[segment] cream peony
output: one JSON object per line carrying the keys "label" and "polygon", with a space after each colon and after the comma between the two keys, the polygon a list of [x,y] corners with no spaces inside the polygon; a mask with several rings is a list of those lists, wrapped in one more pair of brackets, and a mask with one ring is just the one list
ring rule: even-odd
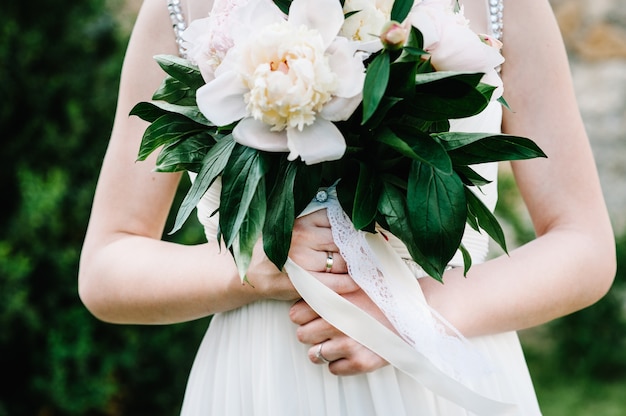
{"label": "cream peony", "polygon": [[355,54],[355,45],[344,38],[336,37],[344,20],[340,3],[336,0],[293,0],[287,20],[271,0],[259,0],[242,7],[235,12],[241,25],[232,35],[233,44],[214,73],[215,78],[197,90],[197,102],[201,112],[212,122],[220,126],[238,122],[233,131],[235,142],[264,151],[289,152],[289,161],[300,157],[307,165],[342,158],[346,148],[345,139],[333,122],[348,119],[360,103],[365,71],[363,63]]}
{"label": "cream peony", "polygon": [[422,32],[424,39],[424,48],[429,54],[433,66],[438,71],[479,72],[485,73],[482,81],[497,88],[492,97],[495,99],[501,96],[503,90],[502,81],[496,69],[505,61],[500,52],[501,43],[485,41],[478,35],[470,29],[468,22],[463,15],[463,11],[455,13],[449,1],[441,0],[424,0],[413,8],[408,18],[412,25]]}
{"label": "cream peony", "polygon": [[344,13],[356,12],[345,20],[340,32],[340,35],[359,42],[367,42],[376,40],[382,31],[384,25],[390,20],[391,12],[394,0],[345,0],[343,9]]}

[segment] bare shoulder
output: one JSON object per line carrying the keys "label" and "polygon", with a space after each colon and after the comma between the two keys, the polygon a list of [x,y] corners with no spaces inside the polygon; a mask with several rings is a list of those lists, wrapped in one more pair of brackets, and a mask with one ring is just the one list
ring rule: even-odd
{"label": "bare shoulder", "polygon": [[[505,85],[509,85],[508,97],[517,101],[517,108],[524,107],[530,109],[535,109],[543,107],[547,110],[554,104],[549,99],[555,99],[562,103],[563,95],[567,95],[567,102],[574,103],[572,91],[568,60],[562,37],[555,17],[548,0],[505,1],[503,41],[504,45],[503,52],[506,59],[502,71]],[[547,96],[546,91],[554,92],[551,96]],[[529,85],[534,87],[529,91]]]}

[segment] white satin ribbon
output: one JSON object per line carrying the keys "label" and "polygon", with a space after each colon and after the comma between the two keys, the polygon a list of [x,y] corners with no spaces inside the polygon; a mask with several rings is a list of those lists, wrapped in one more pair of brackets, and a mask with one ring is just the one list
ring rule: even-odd
{"label": "white satin ribbon", "polygon": [[[327,287],[288,258],[285,268],[292,282],[305,301],[324,319],[344,333],[376,353],[395,367],[413,378],[437,394],[479,415],[518,415],[517,406],[488,398],[470,389],[462,382],[469,374],[477,375],[476,369],[472,368],[468,371],[458,371],[467,361],[484,363],[467,342],[455,329],[427,305],[419,284],[405,263],[380,234],[374,234],[355,230],[336,198],[336,191],[333,186],[327,190],[327,199],[312,202],[303,212],[301,216],[326,208],[333,231],[334,239],[349,267],[351,277],[380,308],[402,337],[390,330],[374,318]],[[446,334],[446,328],[455,335]],[[356,261],[359,267],[352,267]]]}

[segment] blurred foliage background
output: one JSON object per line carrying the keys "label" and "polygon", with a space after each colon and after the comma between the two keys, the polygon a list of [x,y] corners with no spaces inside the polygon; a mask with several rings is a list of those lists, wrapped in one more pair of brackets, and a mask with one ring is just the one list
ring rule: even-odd
{"label": "blurred foliage background", "polygon": [[[6,381],[0,392],[0,415],[177,415],[188,372],[208,319],[168,326],[117,326],[99,322],[86,311],[77,296],[77,266],[97,176],[111,128],[121,63],[128,36],[128,20],[120,20],[119,11],[128,11],[132,21],[135,2],[88,0],[61,3],[51,0],[36,0],[28,2],[5,2],[0,23],[0,123],[2,138],[0,229],[0,364]],[[618,238],[619,268],[616,284],[604,300],[590,308],[541,327],[521,332],[545,415],[619,414],[626,384],[626,326],[624,316],[624,280],[626,260],[626,238]],[[520,244],[533,236],[510,178],[504,170],[501,182],[502,196],[498,212]],[[192,224],[173,238],[189,244],[200,240],[201,230]]]}

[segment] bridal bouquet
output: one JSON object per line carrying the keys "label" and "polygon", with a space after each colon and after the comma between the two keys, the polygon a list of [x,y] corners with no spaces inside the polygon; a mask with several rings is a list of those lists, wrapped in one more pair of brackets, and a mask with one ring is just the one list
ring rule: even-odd
{"label": "bridal bouquet", "polygon": [[356,229],[373,232],[376,223],[399,238],[407,247],[412,257],[430,276],[440,280],[445,267],[458,249],[463,252],[466,272],[472,261],[461,243],[465,224],[487,233],[506,251],[503,233],[494,216],[470,189],[488,183],[471,166],[487,162],[544,157],[543,153],[530,139],[498,134],[450,132],[450,120],[473,116],[483,111],[492,100],[501,99],[502,85],[496,69],[503,61],[498,40],[472,33],[457,3],[444,0],[218,0],[209,17],[192,22],[185,34],[187,57],[159,56],[155,58],[168,76],[149,102],[138,103],[130,113],[150,122],[139,149],[139,161],[159,149],[156,172],[191,171],[198,174],[180,208],[173,231],[177,231],[218,176],[222,182],[219,210],[219,236],[232,253],[244,279],[255,243],[262,235],[264,252],[281,269],[287,260],[294,220],[321,188],[335,184],[339,200]]}

